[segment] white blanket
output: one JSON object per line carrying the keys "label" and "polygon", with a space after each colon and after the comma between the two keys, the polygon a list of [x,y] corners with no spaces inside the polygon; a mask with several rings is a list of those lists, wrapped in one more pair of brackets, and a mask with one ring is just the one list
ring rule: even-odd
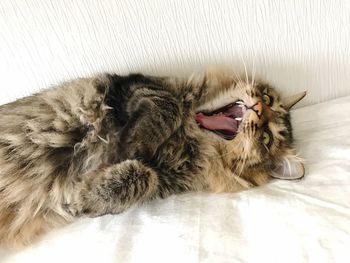
{"label": "white blanket", "polygon": [[314,262],[350,262],[350,96],[339,99],[298,109],[292,115],[297,144],[302,156],[306,161],[306,177],[300,181],[274,181],[266,186],[235,194],[187,194],[153,202],[142,207],[134,208],[120,215],[102,217],[93,219],[83,219],[67,227],[53,231],[47,235],[38,243],[20,252],[0,251],[1,262],[122,262]]}

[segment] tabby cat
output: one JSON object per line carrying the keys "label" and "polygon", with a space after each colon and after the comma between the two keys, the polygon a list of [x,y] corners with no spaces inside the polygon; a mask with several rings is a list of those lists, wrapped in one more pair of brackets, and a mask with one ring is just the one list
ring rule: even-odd
{"label": "tabby cat", "polygon": [[272,177],[292,179],[304,176],[304,169],[293,148],[289,109],[303,97],[305,92],[283,100],[271,86],[261,82],[243,81],[230,73],[214,70],[185,79],[168,77],[156,77],[133,74],[126,76],[105,74],[92,78],[78,79],[0,107],[0,244],[5,245],[25,245],[50,228],[68,223],[81,216],[95,217],[107,214],[117,214],[134,205],[158,198],[189,191],[233,192],[264,184]]}

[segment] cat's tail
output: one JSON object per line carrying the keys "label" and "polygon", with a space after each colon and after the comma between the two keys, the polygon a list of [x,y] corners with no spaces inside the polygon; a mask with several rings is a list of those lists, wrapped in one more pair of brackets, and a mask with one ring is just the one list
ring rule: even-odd
{"label": "cat's tail", "polygon": [[16,224],[17,211],[13,208],[9,208],[1,211],[0,218],[0,243],[1,247],[16,248],[20,248],[31,243],[34,240],[47,229],[47,224],[43,218],[38,217],[27,220],[22,224]]}
{"label": "cat's tail", "polygon": [[13,249],[19,249],[24,247],[30,244],[39,239],[44,233],[53,228],[68,223],[65,219],[57,214],[50,212],[52,213],[46,211],[40,212],[33,216],[32,214],[22,214],[17,210],[16,205],[12,205],[12,206],[5,208],[2,207],[0,214],[0,247],[4,247]]}
{"label": "cat's tail", "polygon": [[[43,234],[52,228],[64,225],[72,221],[73,219],[70,215],[59,209],[57,202],[53,202],[49,192],[42,185],[38,185],[29,187],[24,187],[24,185],[17,181],[16,184],[7,184],[7,187],[0,189],[0,247],[15,248],[21,248],[34,242]],[[57,200],[62,195],[58,195]],[[63,192],[63,190],[58,192]]]}

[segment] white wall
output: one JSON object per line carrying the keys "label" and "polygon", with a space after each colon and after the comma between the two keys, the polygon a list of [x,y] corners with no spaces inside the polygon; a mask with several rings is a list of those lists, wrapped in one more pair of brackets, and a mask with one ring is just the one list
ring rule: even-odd
{"label": "white wall", "polygon": [[305,89],[310,91],[304,105],[350,94],[350,1],[331,0],[307,1],[303,0],[283,1],[226,0],[222,1],[179,0],[175,1],[155,0],[132,0],[126,1],[100,0],[83,0],[79,1],[67,0],[0,0],[0,64],[1,90],[0,103],[4,103],[50,85],[71,78],[103,71],[115,71],[121,73],[136,71],[159,74],[170,73],[186,73],[196,68],[213,63],[225,63],[243,69],[242,58],[251,72],[253,59],[257,73],[288,93]]}

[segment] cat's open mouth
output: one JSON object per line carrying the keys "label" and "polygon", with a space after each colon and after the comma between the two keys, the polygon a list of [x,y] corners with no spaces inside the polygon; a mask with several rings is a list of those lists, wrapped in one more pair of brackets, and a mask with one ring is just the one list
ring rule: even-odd
{"label": "cat's open mouth", "polygon": [[211,112],[200,112],[196,114],[195,118],[200,127],[213,132],[217,134],[226,140],[230,140],[234,139],[238,132],[239,125],[240,125],[243,119],[246,108],[244,102],[240,100],[229,104],[225,106],[215,110]]}

